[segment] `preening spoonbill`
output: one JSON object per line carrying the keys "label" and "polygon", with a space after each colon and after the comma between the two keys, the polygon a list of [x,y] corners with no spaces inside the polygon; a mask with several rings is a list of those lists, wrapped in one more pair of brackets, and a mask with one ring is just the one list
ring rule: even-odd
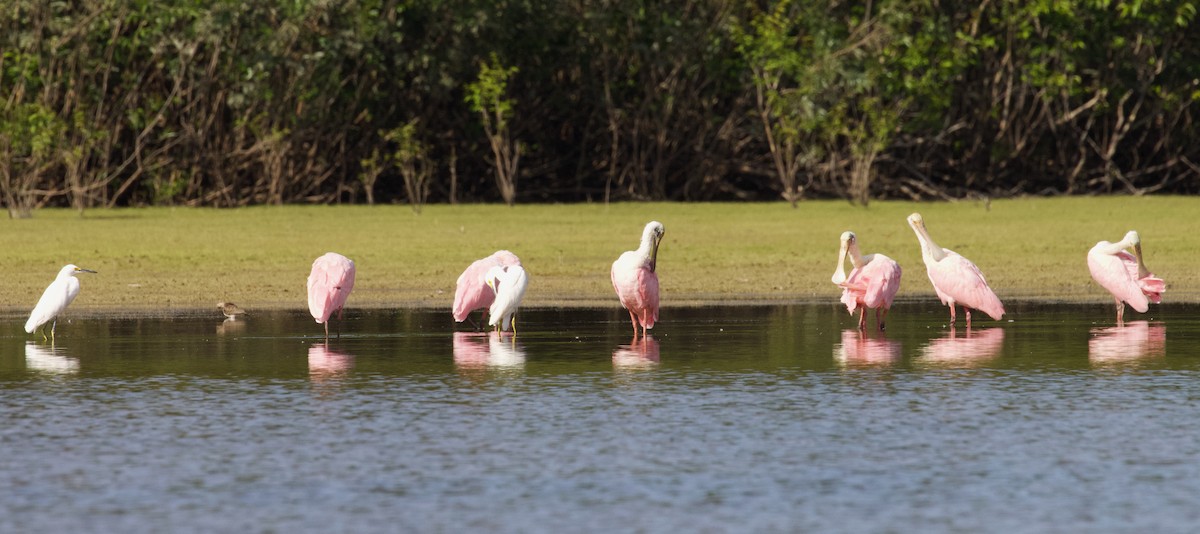
{"label": "preening spoonbill", "polygon": [[[859,330],[866,330],[866,309],[875,309],[878,329],[884,331],[886,316],[900,285],[901,269],[897,262],[882,254],[861,255],[855,232],[847,231],[842,234],[837,269],[831,281],[843,289],[841,300],[846,306],[852,316],[860,307]],[[844,264],[848,256],[853,267],[848,277],[845,272]]]}
{"label": "preening spoonbill", "polygon": [[332,314],[336,311],[340,321],[345,303],[353,288],[355,276],[355,265],[353,261],[337,253],[329,252],[314,261],[307,282],[308,301],[310,312],[318,324],[324,324],[326,337],[328,337],[328,322]]}
{"label": "preening spoonbill", "polygon": [[657,252],[665,231],[664,226],[656,221],[652,221],[644,227],[639,248],[634,251],[626,251],[612,264],[611,279],[615,290],[623,307],[628,310],[634,331],[634,337],[638,337],[638,326],[642,326],[641,335],[645,337],[647,329],[652,329],[657,320],[659,309],[659,283],[656,271]]}
{"label": "preening spoonbill", "polygon": [[496,266],[489,269],[485,276],[486,284],[494,294],[494,299],[489,310],[490,316],[489,325],[494,327],[501,332],[509,329],[509,325],[516,334],[515,315],[527,288],[529,279],[525,270],[519,265],[512,266]]}
{"label": "preening spoonbill", "polygon": [[226,318],[230,320],[236,320],[238,317],[246,315],[246,312],[235,304],[230,302],[221,302],[217,304],[217,308],[221,311]]}
{"label": "preening spoonbill", "polygon": [[25,326],[25,331],[30,334],[41,327],[44,340],[46,338],[44,326],[47,322],[52,322],[50,338],[54,337],[57,316],[76,298],[80,291],[81,285],[76,275],[80,273],[95,273],[96,271],[81,268],[71,263],[61,268],[54,281],[47,287],[33,310]]}
{"label": "preening spoonbill", "polygon": [[962,305],[966,314],[966,326],[971,326],[971,308],[982,311],[996,320],[1000,320],[1005,313],[1002,303],[989,286],[979,268],[968,259],[950,250],[938,246],[929,235],[922,217],[919,213],[913,213],[906,219],[919,240],[928,275],[941,302],[950,308],[951,326],[956,322],[955,304]]}
{"label": "preening spoonbill", "polygon": [[483,309],[485,316],[495,297],[495,291],[488,287],[485,280],[486,273],[492,268],[498,266],[520,266],[521,262],[516,255],[506,250],[500,250],[487,257],[475,261],[461,274],[456,283],[456,292],[452,312],[455,322],[461,322],[466,320],[471,312],[478,309]]}
{"label": "preening spoonbill", "polygon": [[[1093,279],[1112,294],[1116,303],[1117,323],[1123,325],[1123,314],[1126,303],[1141,314],[1147,311],[1149,302],[1160,303],[1162,294],[1166,289],[1164,281],[1151,273],[1144,263],[1140,237],[1137,232],[1131,230],[1117,244],[1101,240],[1088,252],[1087,261]],[[1131,247],[1135,254],[1127,252]]]}

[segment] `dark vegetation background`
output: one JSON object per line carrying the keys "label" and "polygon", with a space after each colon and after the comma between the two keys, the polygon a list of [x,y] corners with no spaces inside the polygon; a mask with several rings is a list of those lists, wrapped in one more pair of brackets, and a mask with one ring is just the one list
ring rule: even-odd
{"label": "dark vegetation background", "polygon": [[788,199],[841,197],[865,204],[869,199],[1112,193],[1200,193],[1200,139],[1195,116],[1200,96],[1200,41],[1193,1],[841,1],[431,0],[426,1],[182,0],[0,1],[0,191],[11,216],[21,217],[44,205],[97,206],[167,204],[226,206],[273,203],[411,202],[416,210],[425,202]]}

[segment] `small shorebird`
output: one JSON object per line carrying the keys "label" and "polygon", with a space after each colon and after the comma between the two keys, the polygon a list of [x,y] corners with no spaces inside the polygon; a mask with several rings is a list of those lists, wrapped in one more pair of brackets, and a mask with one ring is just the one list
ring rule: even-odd
{"label": "small shorebird", "polygon": [[227,319],[231,320],[235,320],[240,316],[247,315],[246,312],[235,304],[230,302],[221,302],[217,304],[217,308],[222,312]]}

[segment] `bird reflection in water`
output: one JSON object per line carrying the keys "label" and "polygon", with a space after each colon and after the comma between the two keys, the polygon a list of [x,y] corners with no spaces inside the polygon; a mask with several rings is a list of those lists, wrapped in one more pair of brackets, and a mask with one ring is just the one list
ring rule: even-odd
{"label": "bird reflection in water", "polygon": [[308,366],[310,378],[313,382],[326,382],[346,375],[354,365],[354,359],[351,355],[332,350],[325,343],[319,343],[310,346],[308,352]]}
{"label": "bird reflection in water", "polygon": [[901,359],[901,344],[897,341],[887,339],[881,335],[873,338],[867,332],[856,329],[847,329],[842,331],[841,343],[834,346],[833,356],[836,361],[845,366],[870,366],[879,365],[884,366],[893,364]]}
{"label": "bird reflection in water", "polygon": [[227,318],[216,326],[216,334],[219,336],[240,334],[245,329],[246,321],[242,320],[237,320],[233,318]]}
{"label": "bird reflection in water", "polygon": [[461,370],[476,370],[489,368],[500,369],[523,369],[526,357],[523,347],[516,342],[514,336],[510,333],[503,333],[491,332],[454,332],[453,337],[453,351],[455,366]]}
{"label": "bird reflection in water", "polygon": [[968,328],[962,336],[958,335],[955,328],[951,327],[947,333],[941,337],[930,341],[927,345],[922,348],[922,361],[943,365],[971,365],[985,362],[998,356],[1002,347],[1004,338],[1004,330],[1000,328],[974,329]]}
{"label": "bird reflection in water", "polygon": [[1089,360],[1093,363],[1121,363],[1165,356],[1166,327],[1162,324],[1151,325],[1148,321],[1134,321],[1121,326],[1094,328],[1090,331],[1089,347]]}
{"label": "bird reflection in water", "polygon": [[639,337],[635,336],[628,345],[621,345],[613,352],[612,359],[614,368],[624,369],[648,368],[657,366],[660,362],[660,352],[659,343],[650,334]]}
{"label": "bird reflection in water", "polygon": [[63,350],[52,345],[48,346],[40,346],[32,342],[27,342],[25,346],[25,363],[28,370],[44,373],[60,375],[73,374],[79,371],[80,364],[77,358],[67,356]]}

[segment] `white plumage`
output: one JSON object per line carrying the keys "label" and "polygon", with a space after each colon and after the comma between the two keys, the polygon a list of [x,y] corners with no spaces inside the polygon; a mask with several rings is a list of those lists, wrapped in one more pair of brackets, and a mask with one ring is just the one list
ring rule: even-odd
{"label": "white plumage", "polygon": [[25,331],[31,334],[52,320],[51,337],[53,337],[56,324],[56,318],[79,294],[81,286],[75,274],[82,273],[95,273],[95,271],[80,268],[70,263],[62,268],[53,282],[47,287],[31,314],[25,326]]}
{"label": "white plumage", "polygon": [[512,328],[515,334],[515,323],[513,319],[522,300],[528,285],[528,275],[521,265],[513,265],[511,266],[497,266],[490,269],[485,276],[486,283],[495,291],[495,298],[489,310],[489,325],[497,327],[501,332]]}

